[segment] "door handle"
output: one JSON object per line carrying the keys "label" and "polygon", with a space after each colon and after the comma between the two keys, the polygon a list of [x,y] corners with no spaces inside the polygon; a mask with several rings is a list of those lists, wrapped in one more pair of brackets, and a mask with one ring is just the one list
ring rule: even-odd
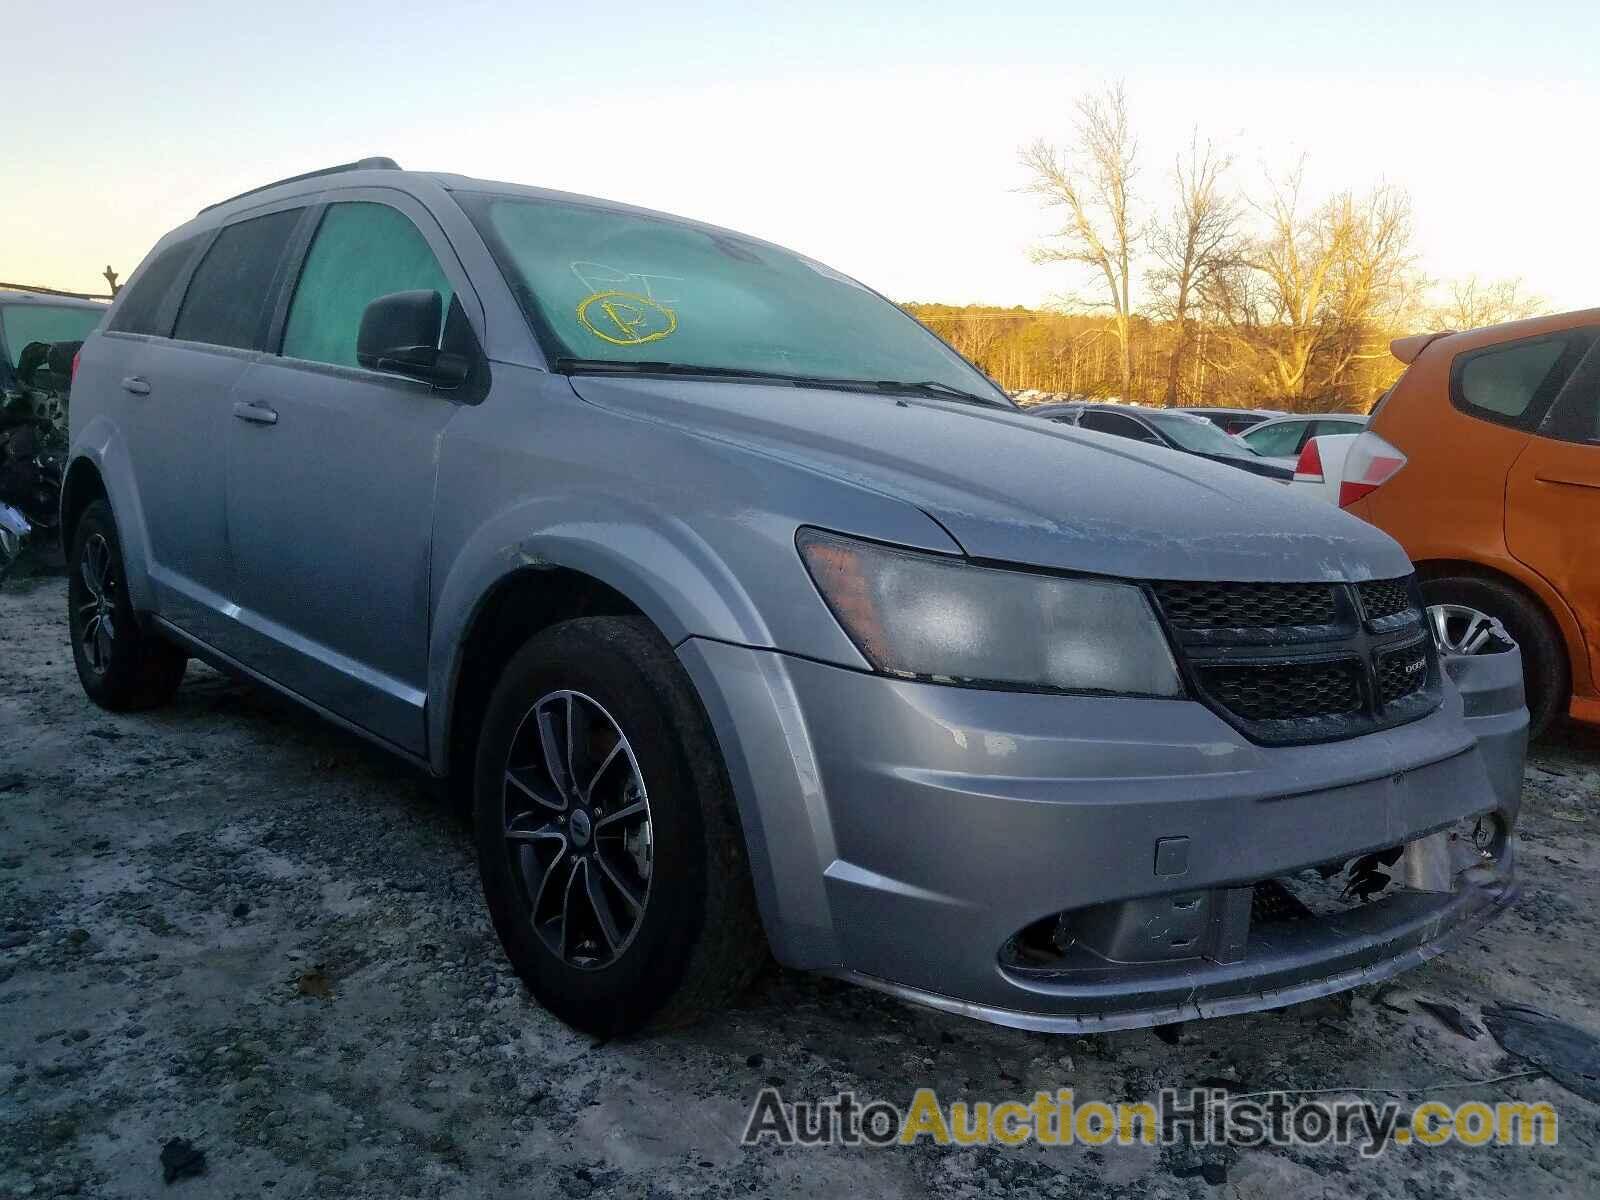
{"label": "door handle", "polygon": [[149,395],[151,391],[151,384],[146,380],[136,376],[123,377],[121,384],[122,388],[133,395],[144,396]]}
{"label": "door handle", "polygon": [[234,402],[233,409],[233,414],[236,418],[250,422],[269,425],[277,424],[278,418],[278,412],[263,404],[241,402]]}

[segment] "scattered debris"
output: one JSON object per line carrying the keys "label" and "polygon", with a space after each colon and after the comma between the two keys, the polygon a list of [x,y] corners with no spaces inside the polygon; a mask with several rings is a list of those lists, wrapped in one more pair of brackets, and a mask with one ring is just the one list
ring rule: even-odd
{"label": "scattered debris", "polygon": [[1184,1025],[1180,1022],[1152,1027],[1152,1031],[1158,1039],[1168,1045],[1179,1045]]}
{"label": "scattered debris", "polygon": [[1201,1177],[1210,1186],[1220,1186],[1227,1181],[1228,1169],[1226,1162],[1216,1161],[1206,1161],[1196,1165],[1172,1169],[1172,1174],[1177,1178]]}
{"label": "scattered debris", "polygon": [[1591,1033],[1531,1007],[1512,1002],[1483,1010],[1484,1022],[1498,1043],[1508,1052],[1542,1070],[1568,1090],[1600,1104],[1600,1040]]}
{"label": "scattered debris", "polygon": [[1391,1003],[1388,998],[1401,990],[1395,984],[1383,984],[1378,987],[1371,998],[1373,1004],[1398,1014],[1408,1014],[1410,1010],[1402,1005]]}
{"label": "scattered debris", "polygon": [[205,1173],[206,1167],[205,1151],[183,1138],[173,1138],[163,1146],[160,1156],[164,1182],[169,1185],[183,1178],[194,1177]]}
{"label": "scattered debris", "polygon": [[333,999],[333,990],[331,982],[320,965],[300,974],[296,981],[296,989],[302,995],[325,999]]}
{"label": "scattered debris", "polygon": [[1482,1030],[1456,1007],[1444,1002],[1418,998],[1415,1002],[1418,1007],[1432,1014],[1455,1033],[1471,1040],[1476,1040],[1482,1035]]}

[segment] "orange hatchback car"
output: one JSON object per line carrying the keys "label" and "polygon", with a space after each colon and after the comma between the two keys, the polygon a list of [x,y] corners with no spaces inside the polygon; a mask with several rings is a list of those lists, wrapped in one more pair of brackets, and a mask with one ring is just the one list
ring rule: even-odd
{"label": "orange hatchback car", "polygon": [[1397,340],[1392,350],[1409,368],[1373,413],[1368,432],[1352,446],[1340,503],[1397,538],[1416,564],[1441,643],[1470,648],[1483,634],[1485,616],[1498,619],[1521,645],[1532,728],[1538,734],[1563,712],[1583,721],[1600,723],[1600,308],[1467,331],[1421,335]]}

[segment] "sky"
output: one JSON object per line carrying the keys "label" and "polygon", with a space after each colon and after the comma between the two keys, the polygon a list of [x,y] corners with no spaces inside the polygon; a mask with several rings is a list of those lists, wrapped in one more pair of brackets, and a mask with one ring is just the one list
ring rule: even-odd
{"label": "sky", "polygon": [[1304,11],[1299,3],[1125,4],[808,0],[804,3],[422,3],[280,0],[269,4],[0,0],[8,133],[0,147],[0,281],[102,291],[101,268],[113,264],[125,279],[154,241],[206,204],[273,179],[374,154],[406,165],[599,195],[706,220],[787,245],[859,278],[898,300],[1035,305],[1083,288],[1069,267],[1032,265],[1026,251],[1051,228],[1016,160],[1024,143],[1070,138],[1075,95],[1123,79],[1140,143],[1140,186],[1154,203],[1169,194],[1173,158],[1196,130],[1234,156],[1233,183],[1248,192],[1304,155],[1311,194],[1390,183],[1411,193],[1422,269],[1438,279],[1519,277],[1558,310],[1600,304],[1594,214],[1600,174],[1593,138],[1600,123],[1600,40],[1589,4],[1356,1]]}

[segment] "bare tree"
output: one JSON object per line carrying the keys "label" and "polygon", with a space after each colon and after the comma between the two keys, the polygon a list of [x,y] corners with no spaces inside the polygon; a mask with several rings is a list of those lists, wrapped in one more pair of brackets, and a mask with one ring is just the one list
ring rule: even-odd
{"label": "bare tree", "polygon": [[1167,368],[1164,402],[1169,408],[1178,404],[1180,376],[1192,337],[1191,320],[1202,299],[1228,267],[1238,262],[1237,230],[1240,216],[1235,201],[1222,190],[1222,178],[1231,164],[1231,158],[1216,151],[1209,141],[1202,147],[1195,132],[1187,158],[1177,157],[1173,177],[1177,197],[1170,213],[1150,229],[1150,250],[1157,262],[1148,279],[1156,298],[1149,307],[1154,318],[1174,324],[1174,344]]}
{"label": "bare tree", "polygon": [[1358,367],[1374,360],[1389,363],[1388,344],[1392,330],[1402,325],[1404,312],[1416,308],[1425,282],[1415,270],[1415,255],[1410,251],[1413,228],[1410,198],[1402,189],[1380,185],[1362,198],[1345,191],[1326,206],[1324,219],[1334,231],[1340,253],[1335,263],[1328,315],[1328,352],[1318,376],[1322,393],[1347,399]]}
{"label": "bare tree", "polygon": [[1362,197],[1346,191],[1311,209],[1303,197],[1302,164],[1281,179],[1271,180],[1266,198],[1255,204],[1265,229],[1245,255],[1246,270],[1226,272],[1214,292],[1226,310],[1242,358],[1255,358],[1260,388],[1268,397],[1299,409],[1309,402],[1349,401],[1359,386],[1354,373],[1365,364],[1383,357],[1378,343],[1421,289],[1411,250],[1412,223],[1409,197],[1400,189],[1380,185]]}
{"label": "bare tree", "polygon": [[1540,297],[1524,292],[1521,278],[1482,282],[1475,274],[1449,284],[1449,300],[1433,308],[1429,314],[1433,327],[1466,330],[1541,315],[1549,311],[1546,302]]}
{"label": "bare tree", "polygon": [[1021,163],[1033,176],[1026,190],[1040,196],[1046,206],[1064,210],[1063,226],[1047,243],[1035,248],[1031,255],[1036,263],[1063,262],[1083,265],[1103,278],[1105,297],[1097,303],[1110,309],[1120,352],[1120,375],[1124,400],[1132,398],[1131,314],[1131,274],[1135,244],[1140,236],[1132,187],[1136,173],[1137,143],[1130,128],[1125,90],[1120,82],[1077,99],[1075,140],[1063,150],[1040,140],[1021,151]]}

